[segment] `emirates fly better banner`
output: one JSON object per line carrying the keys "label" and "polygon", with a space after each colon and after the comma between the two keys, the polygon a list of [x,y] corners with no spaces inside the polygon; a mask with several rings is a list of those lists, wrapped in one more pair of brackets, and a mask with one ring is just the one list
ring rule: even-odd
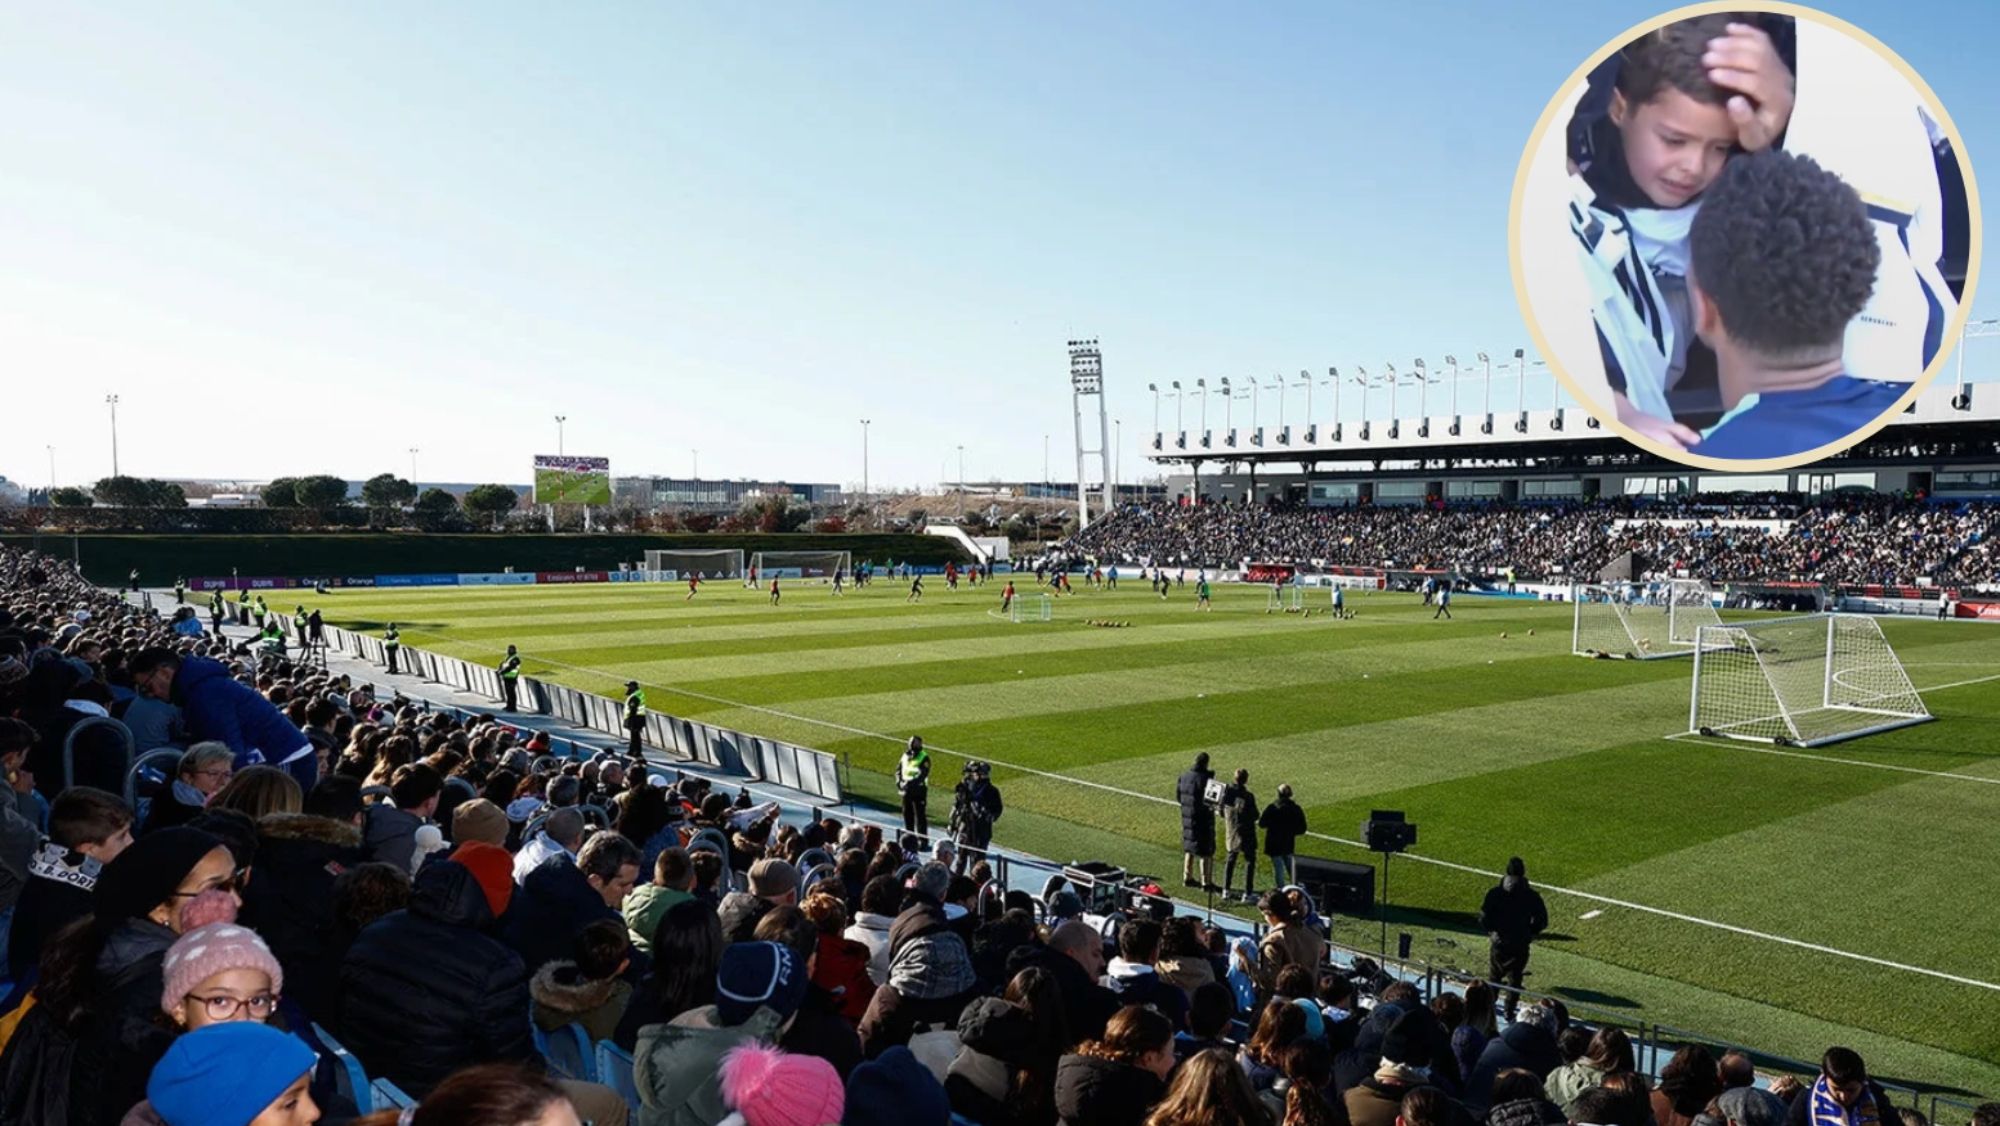
{"label": "emirates fly better banner", "polygon": [[538,504],[579,504],[595,506],[608,506],[613,498],[608,458],[558,455],[535,455],[533,460],[534,502]]}

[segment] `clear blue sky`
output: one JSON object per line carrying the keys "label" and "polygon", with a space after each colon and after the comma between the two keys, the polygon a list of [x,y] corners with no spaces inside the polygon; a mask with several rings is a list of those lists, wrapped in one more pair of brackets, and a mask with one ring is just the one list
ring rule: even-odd
{"label": "clear blue sky", "polygon": [[[1039,477],[1046,432],[1059,478],[1070,448],[1065,339],[1099,336],[1128,479],[1138,477],[1153,408],[1145,384],[1440,357],[1525,344],[1506,263],[1506,202],[1525,135],[1560,79],[1603,41],[1656,7],[1577,0],[1538,4],[1266,5],[1247,15],[1211,4],[667,4],[11,5],[0,13],[0,360],[11,442],[0,444],[0,475],[41,484],[51,443],[63,482],[95,480],[111,467],[104,394],[121,394],[121,468],[154,476],[408,473],[413,445],[423,480],[527,480],[528,455],[555,447],[555,413],[568,415],[567,452],[608,454],[616,472],[686,473],[698,448],[703,475],[858,481],[861,417],[873,418],[871,476],[878,487],[954,476],[960,443],[969,477]],[[1924,73],[1957,120],[1975,163],[2000,146],[1999,5],[1832,3],[1827,8],[1872,30]],[[1997,339],[1972,344],[1974,367],[2000,367]]]}

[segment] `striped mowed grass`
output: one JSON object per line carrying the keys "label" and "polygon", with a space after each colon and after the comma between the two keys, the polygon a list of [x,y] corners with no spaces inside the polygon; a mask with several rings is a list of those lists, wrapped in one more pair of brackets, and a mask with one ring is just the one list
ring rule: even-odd
{"label": "striped mowed grass", "polygon": [[[1139,582],[1057,598],[1052,623],[1001,620],[998,584],[949,592],[933,577],[920,603],[887,579],[836,598],[824,584],[784,582],[781,604],[733,583],[709,583],[691,602],[680,584],[339,591],[318,600],[330,622],[369,630],[395,620],[406,643],[485,663],[517,644],[531,674],[614,696],[626,678],[646,682],[653,708],[845,755],[858,798],[891,804],[890,771],[903,738],[922,733],[948,782],[961,755],[993,761],[1008,807],[999,842],[1060,860],[1102,858],[1178,880],[1178,816],[1170,803],[1176,776],[1203,750],[1224,775],[1242,766],[1261,801],[1292,784],[1315,830],[1302,854],[1372,862],[1351,840],[1371,809],[1401,809],[1421,827],[1420,847],[1393,864],[1391,928],[1415,935],[1418,955],[1459,970],[1483,971],[1485,942],[1472,921],[1489,875],[1520,854],[1548,899],[1553,920],[1528,983],[1628,1021],[1667,1024],[1794,1057],[1813,1058],[1831,1042],[1853,1043],[1881,1075],[1964,1092],[2000,1092],[2000,819],[2000,631],[1971,622],[1885,621],[1885,630],[1939,722],[1817,750],[1775,753],[1746,744],[1665,738],[1687,726],[1689,661],[1591,662],[1570,656],[1567,605],[1461,596],[1445,621],[1411,595],[1349,593],[1352,621],[1330,618],[1324,591],[1307,596],[1314,615],[1268,612],[1266,588],[1217,586],[1213,611],[1196,610],[1192,585],[1160,598]],[[1341,919],[1337,938],[1372,947],[1378,922]],[[933,788],[934,820],[949,809],[947,788]]]}

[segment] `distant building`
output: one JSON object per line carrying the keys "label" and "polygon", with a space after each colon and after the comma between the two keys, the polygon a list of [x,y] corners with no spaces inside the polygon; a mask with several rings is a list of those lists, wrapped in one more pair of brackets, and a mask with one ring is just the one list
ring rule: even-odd
{"label": "distant building", "polygon": [[638,477],[614,478],[614,504],[649,511],[672,511],[732,513],[741,509],[745,503],[773,495],[784,495],[796,502],[819,508],[836,507],[847,501],[842,487],[836,484],[813,484],[744,480],[708,480],[687,478]]}

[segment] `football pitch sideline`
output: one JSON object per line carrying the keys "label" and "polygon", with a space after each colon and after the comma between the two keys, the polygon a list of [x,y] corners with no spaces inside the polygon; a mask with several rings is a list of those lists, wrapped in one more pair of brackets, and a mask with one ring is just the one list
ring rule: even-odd
{"label": "football pitch sideline", "polygon": [[[921,733],[935,754],[932,821],[943,820],[960,755],[992,761],[1008,807],[997,840],[1056,859],[1107,859],[1180,885],[1174,778],[1203,750],[1223,778],[1241,766],[1261,803],[1289,782],[1312,824],[1302,855],[1375,860],[1351,842],[1371,809],[1402,809],[1421,829],[1420,846],[1393,864],[1391,930],[1414,934],[1416,957],[1482,974],[1486,942],[1473,923],[1480,897],[1510,855],[1524,856],[1552,911],[1527,984],[1623,1014],[1808,1059],[1834,1042],[1856,1046],[1880,1075],[1988,1095],[2000,1090],[2000,908],[2000,631],[1979,623],[1884,620],[1884,631],[1938,721],[1813,751],[1669,736],[1687,729],[1690,661],[1591,661],[1571,656],[1569,605],[1459,596],[1445,620],[1413,595],[1348,592],[1352,620],[1332,617],[1326,591],[1305,592],[1306,613],[1270,611],[1267,587],[1216,585],[1213,610],[1197,610],[1192,583],[1161,598],[1142,582],[1055,598],[1050,622],[999,617],[1001,582],[953,592],[929,576],[920,603],[890,579],[836,598],[825,584],[783,582],[783,601],[718,580],[689,601],[684,584],[340,591],[315,599],[331,624],[374,630],[394,620],[407,644],[490,665],[514,643],[531,675],[614,696],[627,678],[645,682],[652,708],[847,755],[859,798],[892,803],[890,772],[903,739]],[[1335,938],[1372,948],[1379,923],[1342,919]],[[1016,586],[1031,601],[1041,594],[1025,575]]]}

